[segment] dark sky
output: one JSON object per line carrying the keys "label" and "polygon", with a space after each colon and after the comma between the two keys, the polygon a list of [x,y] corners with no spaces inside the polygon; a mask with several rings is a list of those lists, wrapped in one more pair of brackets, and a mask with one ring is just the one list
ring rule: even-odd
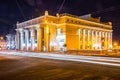
{"label": "dark sky", "polygon": [[[55,15],[58,11],[60,6],[64,0],[0,0],[0,35],[4,35],[11,32],[15,29],[15,25],[17,21],[21,22],[26,20],[31,19],[35,17],[37,17],[43,14],[45,10],[48,10],[51,15]],[[69,13],[75,15],[81,16],[82,15],[88,14],[90,13],[94,15],[92,16],[100,16],[104,22],[111,21],[113,24],[113,40],[119,40],[120,42],[120,29],[119,31],[120,23],[120,0],[65,0],[65,2],[62,8],[59,12],[60,13]]]}

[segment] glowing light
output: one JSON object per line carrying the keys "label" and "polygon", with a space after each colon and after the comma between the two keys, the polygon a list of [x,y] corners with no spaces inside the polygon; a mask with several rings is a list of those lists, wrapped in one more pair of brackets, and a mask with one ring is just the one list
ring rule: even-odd
{"label": "glowing light", "polygon": [[29,43],[28,46],[29,47],[32,45]]}
{"label": "glowing light", "polygon": [[61,29],[59,27],[57,30],[58,35],[59,34],[61,34]]}
{"label": "glowing light", "polygon": [[115,41],[114,46],[117,46],[119,44],[116,42]]}
{"label": "glowing light", "polygon": [[23,47],[25,47],[25,43],[23,43]]}
{"label": "glowing light", "polygon": [[78,29],[78,33],[80,36],[81,29]]}
{"label": "glowing light", "polygon": [[120,68],[120,63],[119,65],[120,59],[118,58],[113,58],[109,57],[111,58],[107,57],[102,57],[88,56],[82,56],[72,55],[68,54],[70,55],[64,54],[55,54],[45,53],[47,54],[41,53],[41,54],[30,52],[21,52],[23,53],[19,52],[0,52],[0,54],[6,54],[10,55],[25,56],[31,57],[44,58],[50,59],[63,60],[71,61],[84,62],[89,63],[100,64],[104,65],[119,66]]}
{"label": "glowing light", "polygon": [[0,40],[3,40],[3,37],[0,37]]}
{"label": "glowing light", "polygon": [[48,15],[48,11],[46,9],[45,14],[46,15]]}
{"label": "glowing light", "polygon": [[49,32],[49,27],[47,25],[46,30],[47,35]]}
{"label": "glowing light", "polygon": [[110,45],[110,48],[112,48],[112,45]]}
{"label": "glowing light", "polygon": [[50,46],[57,46],[57,44],[56,43],[52,41],[51,43],[50,41]]}
{"label": "glowing light", "polygon": [[116,42],[114,42],[113,46],[114,44],[114,48],[118,48],[118,43]]}
{"label": "glowing light", "polygon": [[46,25],[48,23],[46,19],[44,22]]}
{"label": "glowing light", "polygon": [[56,38],[59,45],[62,46],[64,45],[66,36],[64,35],[58,35]]}

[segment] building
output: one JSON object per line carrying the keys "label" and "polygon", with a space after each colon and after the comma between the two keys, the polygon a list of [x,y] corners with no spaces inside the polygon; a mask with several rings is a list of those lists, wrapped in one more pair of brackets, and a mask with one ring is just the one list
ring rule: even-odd
{"label": "building", "polygon": [[0,50],[5,50],[7,46],[7,43],[5,39],[1,36],[0,37]]}
{"label": "building", "polygon": [[65,13],[66,14],[56,14],[56,16],[52,16],[48,14],[48,11],[45,11],[45,15],[20,23],[17,23],[17,27],[16,32],[17,30],[17,49],[21,50],[30,51],[56,51],[63,50],[66,45],[66,47],[67,50],[100,50],[104,49],[104,50],[112,48],[112,22],[104,23],[100,21],[100,17],[96,18],[91,17],[90,13],[89,15],[80,16],[80,17]]}

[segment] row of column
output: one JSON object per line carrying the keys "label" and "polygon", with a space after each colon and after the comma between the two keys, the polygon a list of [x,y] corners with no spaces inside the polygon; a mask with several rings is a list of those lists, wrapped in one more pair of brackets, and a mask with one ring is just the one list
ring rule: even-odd
{"label": "row of column", "polygon": [[97,49],[95,50],[100,49],[107,49],[112,48],[112,32],[103,31],[99,31],[86,29],[80,29],[78,30],[79,32],[79,39],[82,41],[79,42],[79,46],[82,46],[82,49]]}
{"label": "row of column", "polygon": [[37,50],[38,42],[38,35],[39,31],[38,33],[39,29],[37,28],[31,28],[29,29],[21,29],[17,30],[17,49],[22,50],[33,51]]}
{"label": "row of column", "polygon": [[[95,49],[97,50],[100,49],[105,49],[112,48],[112,32],[103,31],[99,31],[87,29],[80,29],[78,30],[79,38],[79,49],[93,49],[91,50]],[[17,49],[22,50],[33,51],[37,50],[41,51],[42,47],[41,49],[42,45],[42,35],[41,30],[42,32],[41,28],[37,28],[33,27],[35,28],[25,29],[21,29],[17,30]]]}

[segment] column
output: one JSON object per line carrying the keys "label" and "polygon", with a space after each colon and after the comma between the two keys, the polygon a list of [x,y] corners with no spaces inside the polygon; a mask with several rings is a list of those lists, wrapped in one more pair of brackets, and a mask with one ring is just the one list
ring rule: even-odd
{"label": "column", "polygon": [[83,29],[81,27],[80,38],[80,49],[83,49]]}
{"label": "column", "polygon": [[99,46],[100,51],[101,49],[101,32],[99,32],[99,44],[98,42]]}
{"label": "column", "polygon": [[38,36],[37,38],[38,32],[37,28],[38,30],[38,26],[37,26],[34,31],[35,32],[34,43],[35,43],[34,46],[34,50],[37,51],[37,47],[38,39],[37,41]]}
{"label": "column", "polygon": [[112,49],[112,31],[110,34],[110,45]]}
{"label": "column", "polygon": [[29,42],[28,36],[29,38],[28,29],[26,29],[25,32],[25,38],[26,42],[25,40],[26,44],[25,42],[27,52],[28,50],[29,46],[28,48],[29,44],[28,40]]}
{"label": "column", "polygon": [[95,46],[94,41],[94,32],[95,31],[91,30],[92,33],[91,38],[92,46],[92,50],[93,50]]}
{"label": "column", "polygon": [[109,32],[107,32],[107,48],[109,49],[110,48],[109,45]]}
{"label": "column", "polygon": [[110,48],[110,32],[108,32],[108,48]]}
{"label": "column", "polygon": [[81,32],[81,29],[78,29],[78,42],[79,46],[78,44],[78,50],[80,50],[80,40],[81,34],[80,36]]}
{"label": "column", "polygon": [[104,49],[104,42],[105,44],[104,36],[104,32],[101,32],[101,40],[102,38],[101,42],[102,40],[101,44],[101,48]]}
{"label": "column", "polygon": [[44,28],[44,51],[45,51],[49,52],[50,50],[50,29],[49,25],[46,25]]}
{"label": "column", "polygon": [[86,43],[85,38],[85,34],[86,30],[84,28],[83,31],[83,49],[85,49],[85,41]]}
{"label": "column", "polygon": [[34,50],[34,45],[35,39],[34,41],[35,35],[35,33],[34,28],[31,28],[31,47],[33,52]]}
{"label": "column", "polygon": [[31,29],[29,27],[28,32],[28,51],[31,51]]}
{"label": "column", "polygon": [[105,32],[105,49],[109,48],[107,46],[107,32]]}
{"label": "column", "polygon": [[90,30],[88,30],[87,37],[87,46],[89,50],[90,48]]}
{"label": "column", "polygon": [[37,43],[38,47],[37,45],[37,50],[38,52],[42,51],[42,31],[41,27],[38,27],[37,30]]}
{"label": "column", "polygon": [[98,46],[97,43],[98,45],[97,35],[97,31],[95,31],[95,48],[96,50]]}
{"label": "column", "polygon": [[20,50],[23,50],[24,46],[23,45],[23,30],[20,30]]}
{"label": "column", "polygon": [[106,49],[106,40],[105,31],[103,35],[104,35],[104,49]]}
{"label": "column", "polygon": [[109,32],[109,48],[112,48],[112,34],[113,33]]}
{"label": "column", "polygon": [[89,36],[90,48],[91,51],[92,49],[92,30],[90,30],[89,34],[90,32]]}
{"label": "column", "polygon": [[20,44],[19,40],[20,36],[19,30],[15,30],[17,31],[16,34],[17,32],[16,43],[16,49],[19,50],[20,49],[19,45],[20,46],[19,42]]}

